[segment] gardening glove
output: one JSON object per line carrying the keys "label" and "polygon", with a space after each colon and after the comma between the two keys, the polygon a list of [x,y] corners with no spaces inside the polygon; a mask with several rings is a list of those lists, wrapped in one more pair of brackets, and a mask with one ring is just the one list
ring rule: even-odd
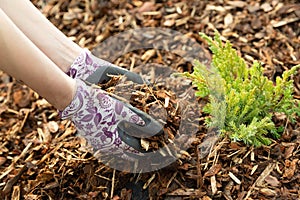
{"label": "gardening glove", "polygon": [[[163,133],[163,126],[147,114],[137,109],[110,96],[104,91],[88,84],[92,83],[95,84],[100,83],[109,79],[108,74],[123,74],[129,79],[140,84],[144,83],[143,79],[138,75],[134,73],[116,66],[106,61],[100,59],[92,55],[86,48],[76,59],[69,70],[68,74],[77,80],[77,91],[75,97],[70,106],[62,112],[62,119],[71,118],[77,128],[79,134],[85,137],[94,149],[94,151],[99,151],[102,153],[119,153],[123,156],[128,154],[142,155],[142,152],[145,152],[140,143],[140,138],[146,138],[158,134]],[[75,108],[82,104],[81,109]],[[77,79],[82,79],[87,80],[84,82]],[[86,106],[83,106],[84,102],[86,102]],[[105,108],[107,106],[110,108]]]}
{"label": "gardening glove", "polygon": [[[71,119],[75,126],[79,135],[83,136],[93,148],[94,152],[98,151],[102,154],[114,154],[119,155],[123,158],[127,158],[128,154],[142,155],[142,152],[122,141],[122,135],[127,134],[123,132],[129,131],[127,128],[131,129],[133,127],[143,127],[147,118],[145,120],[133,111],[130,106],[112,97],[95,85],[91,85],[79,79],[76,79],[76,93],[72,101],[61,113],[61,119]],[[158,125],[156,131],[159,131],[161,127]],[[155,131],[155,127],[151,127],[151,131]]]}
{"label": "gardening glove", "polygon": [[[70,77],[75,78],[79,78],[83,80],[87,80],[88,82],[101,83],[110,79],[111,78],[107,75],[122,75],[126,76],[127,79],[139,84],[141,84],[145,83],[145,80],[144,80],[137,74],[112,64],[95,56],[87,49],[83,49],[79,56],[77,57],[71,66],[68,72],[67,73]],[[97,75],[101,74],[101,76]]]}

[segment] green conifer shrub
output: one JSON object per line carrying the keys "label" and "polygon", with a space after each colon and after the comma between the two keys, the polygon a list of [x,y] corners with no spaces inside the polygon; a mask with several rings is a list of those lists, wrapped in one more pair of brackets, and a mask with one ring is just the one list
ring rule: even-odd
{"label": "green conifer shrub", "polygon": [[296,117],[300,116],[299,101],[293,97],[294,88],[292,76],[300,69],[300,65],[296,65],[289,70],[284,72],[281,77],[277,77],[275,83],[263,75],[263,68],[260,62],[256,61],[249,67],[245,61],[232,46],[228,40],[224,44],[221,40],[220,34],[216,31],[214,39],[201,32],[200,36],[206,40],[213,55],[210,69],[196,60],[194,63],[194,69],[192,73],[187,72],[180,74],[192,80],[192,84],[197,88],[196,96],[201,97],[208,97],[209,101],[203,110],[210,115],[206,119],[206,125],[209,127],[217,127],[223,136],[228,135],[233,141],[242,141],[247,144],[257,146],[268,145],[272,142],[271,138],[279,138],[282,127],[276,127],[272,119],[275,113],[284,113],[291,122],[295,122]]}

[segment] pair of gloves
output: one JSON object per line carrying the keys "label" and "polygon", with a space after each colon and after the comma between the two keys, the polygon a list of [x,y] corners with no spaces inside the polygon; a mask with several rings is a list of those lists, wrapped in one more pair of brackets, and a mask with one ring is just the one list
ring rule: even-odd
{"label": "pair of gloves", "polygon": [[67,74],[76,80],[77,87],[75,96],[72,101],[61,113],[62,119],[71,119],[75,126],[79,135],[83,136],[93,148],[94,151],[98,151],[102,154],[114,154],[126,159],[131,155],[139,156],[143,156],[143,151],[140,146],[138,138],[140,133],[144,137],[151,136],[163,131],[162,126],[145,113],[136,109],[131,106],[112,97],[98,87],[92,85],[109,78],[106,74],[125,74],[134,81],[141,83],[143,81],[140,76],[98,58],[86,49],[84,49],[71,66]]}

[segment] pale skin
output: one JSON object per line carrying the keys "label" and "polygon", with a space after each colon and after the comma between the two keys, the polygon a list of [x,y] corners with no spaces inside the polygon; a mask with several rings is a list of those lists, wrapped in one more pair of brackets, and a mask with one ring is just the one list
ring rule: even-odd
{"label": "pale skin", "polygon": [[0,69],[12,76],[22,81],[46,99],[55,107],[60,110],[62,110],[68,105],[69,105],[74,95],[76,88],[74,80],[68,76],[31,41],[11,20],[0,7],[0,50]]}
{"label": "pale skin", "polygon": [[62,111],[71,101],[75,91],[75,81],[63,72],[67,72],[74,59],[79,55],[82,48],[68,38],[59,30],[28,0],[0,0],[0,45],[1,49],[0,54],[0,69],[12,76],[22,81],[46,99],[55,107]]}
{"label": "pale skin", "polygon": [[49,58],[61,69],[66,73],[74,60],[81,52],[82,48],[71,40],[52,24],[29,0],[0,0],[0,7],[19,29]]}

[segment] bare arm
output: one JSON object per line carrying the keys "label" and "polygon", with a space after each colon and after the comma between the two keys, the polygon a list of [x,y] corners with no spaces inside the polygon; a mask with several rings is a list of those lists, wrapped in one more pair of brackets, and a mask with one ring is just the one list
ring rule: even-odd
{"label": "bare arm", "polygon": [[0,0],[0,7],[6,14],[26,36],[48,57],[60,68],[65,72],[66,72],[74,60],[81,52],[82,48],[75,43],[66,36],[49,21],[29,0]]}
{"label": "bare arm", "polygon": [[65,108],[71,101],[74,95],[75,89],[75,81],[63,72],[41,51],[20,31],[3,11],[0,7],[0,9],[0,61],[0,69],[4,71],[17,79],[22,80],[27,85],[49,101],[52,105],[61,110]]}

